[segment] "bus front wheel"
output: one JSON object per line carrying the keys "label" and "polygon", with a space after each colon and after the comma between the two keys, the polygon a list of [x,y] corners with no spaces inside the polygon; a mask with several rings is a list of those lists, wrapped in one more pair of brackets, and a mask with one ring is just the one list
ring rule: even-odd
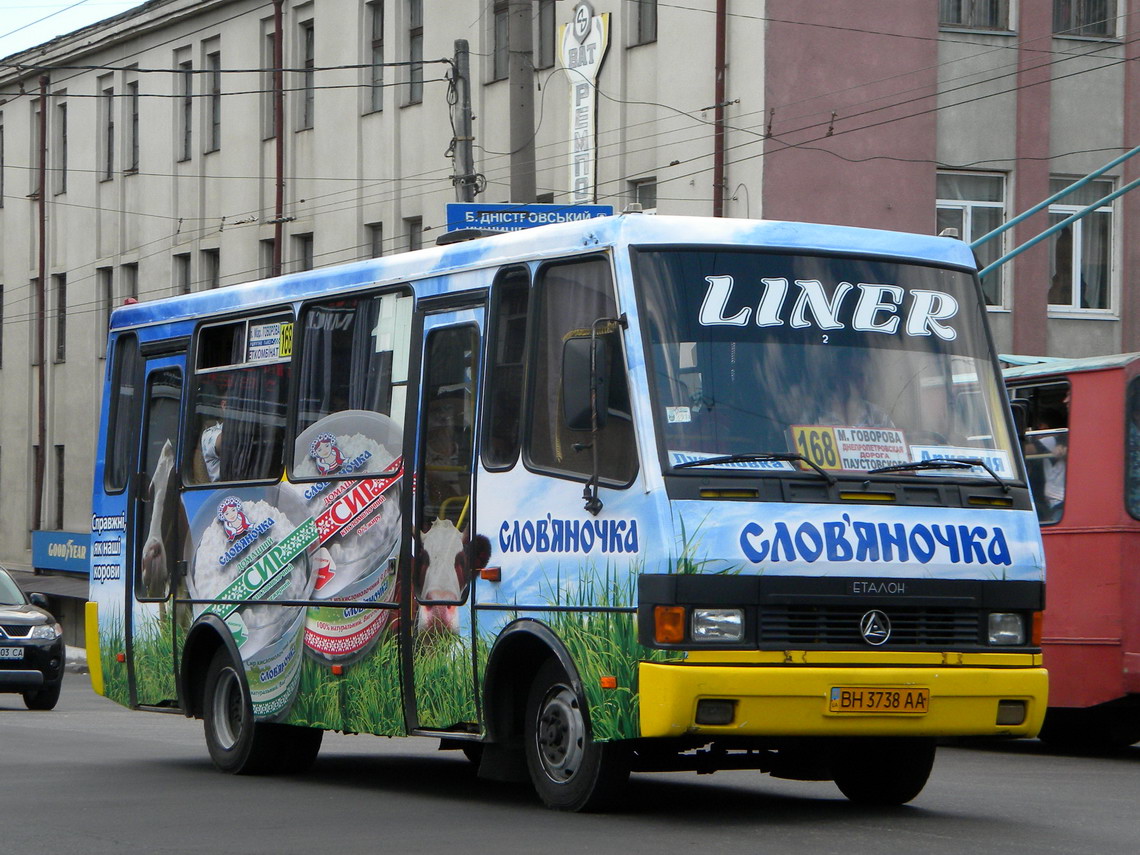
{"label": "bus front wheel", "polygon": [[557,810],[584,811],[604,809],[621,792],[628,778],[629,766],[617,745],[596,742],[591,738],[583,710],[584,701],[574,690],[564,670],[556,660],[550,659],[541,667],[531,687],[526,708],[525,735],[527,765],[534,788],[546,806]]}
{"label": "bus front wheel", "polygon": [[863,805],[895,806],[911,801],[922,791],[930,775],[937,745],[933,739],[919,738],[882,739],[868,738],[845,743],[836,753],[833,759],[833,774],[836,785],[849,800]]}
{"label": "bus front wheel", "polygon": [[272,726],[255,721],[250,698],[243,675],[225,649],[219,649],[214,655],[207,670],[203,710],[205,738],[212,761],[220,770],[234,774],[259,774],[276,770],[282,750],[287,747],[283,734]]}

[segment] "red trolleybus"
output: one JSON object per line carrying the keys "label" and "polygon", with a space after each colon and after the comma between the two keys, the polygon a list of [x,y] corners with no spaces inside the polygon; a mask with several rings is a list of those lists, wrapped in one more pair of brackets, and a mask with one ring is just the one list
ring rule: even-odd
{"label": "red trolleybus", "polygon": [[1124,747],[1140,740],[1140,375],[1140,353],[1069,360],[1042,360],[1004,370],[1014,411],[1023,429],[1025,458],[1041,524],[1049,577],[1042,646],[1050,677],[1049,706],[1041,739],[1066,747],[1103,748]]}

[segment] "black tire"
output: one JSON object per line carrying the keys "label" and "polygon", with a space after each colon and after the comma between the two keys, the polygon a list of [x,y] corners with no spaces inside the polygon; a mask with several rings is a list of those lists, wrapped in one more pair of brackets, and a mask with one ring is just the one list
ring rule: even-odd
{"label": "black tire", "polygon": [[477,742],[465,742],[461,747],[462,752],[468,761],[478,767],[482,761],[483,751],[483,743]]}
{"label": "black tire", "polygon": [[241,668],[234,664],[226,650],[221,647],[213,657],[207,670],[204,693],[203,713],[205,738],[212,761],[220,770],[233,774],[261,774],[278,771],[281,765],[280,759],[287,746],[287,739],[278,727],[255,721],[247,686]]}
{"label": "black tire", "polygon": [[26,707],[30,710],[48,711],[53,709],[57,705],[61,690],[61,681],[52,685],[48,685],[33,691],[26,691],[22,693]]}
{"label": "black tire", "polygon": [[922,791],[930,775],[936,751],[934,739],[920,738],[877,739],[867,738],[844,743],[833,758],[833,772],[836,785],[849,800],[862,805],[895,806],[909,802]]}
{"label": "black tire", "polygon": [[527,766],[533,786],[544,804],[552,809],[572,811],[595,811],[611,806],[624,789],[630,770],[626,754],[619,745],[593,742],[583,700],[574,690],[562,666],[552,658],[540,668],[531,687],[527,703],[524,731]]}
{"label": "black tire", "polygon": [[281,724],[277,725],[261,724],[257,726],[277,730],[283,744],[278,756],[279,771],[285,774],[301,774],[310,770],[318,757],[323,738],[324,731],[316,728]]}

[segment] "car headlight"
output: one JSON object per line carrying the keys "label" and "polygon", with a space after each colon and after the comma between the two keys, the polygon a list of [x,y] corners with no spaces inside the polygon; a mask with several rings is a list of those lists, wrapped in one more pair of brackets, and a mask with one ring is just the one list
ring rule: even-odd
{"label": "car headlight", "polygon": [[30,635],[32,639],[43,640],[54,640],[59,638],[62,634],[62,627],[57,623],[38,625],[33,627]]}
{"label": "car headlight", "polygon": [[1024,620],[1020,614],[1010,613],[990,613],[988,620],[988,641],[990,645],[1007,646],[1024,644],[1026,639]]}
{"label": "car headlight", "polygon": [[743,639],[744,629],[743,611],[739,609],[709,608],[695,608],[692,612],[692,640],[699,642],[738,642]]}

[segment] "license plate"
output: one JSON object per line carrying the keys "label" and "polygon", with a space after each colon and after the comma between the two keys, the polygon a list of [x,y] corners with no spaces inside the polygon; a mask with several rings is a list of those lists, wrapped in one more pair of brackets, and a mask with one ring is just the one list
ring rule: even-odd
{"label": "license plate", "polygon": [[20,647],[0,647],[0,660],[19,660],[23,658],[24,654],[24,648]]}
{"label": "license plate", "polygon": [[919,714],[929,713],[930,693],[929,688],[837,687],[833,687],[830,692],[829,711],[833,713]]}

